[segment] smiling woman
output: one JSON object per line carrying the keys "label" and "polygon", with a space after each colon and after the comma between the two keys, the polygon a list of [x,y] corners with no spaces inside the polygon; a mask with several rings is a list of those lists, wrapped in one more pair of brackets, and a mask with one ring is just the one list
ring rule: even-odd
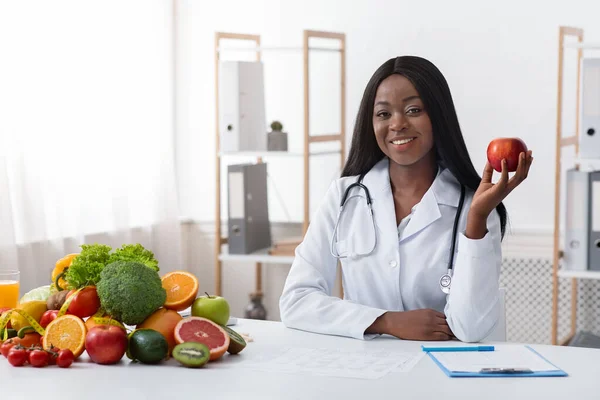
{"label": "smiling woman", "polygon": [[[441,72],[428,60],[414,56],[401,56],[386,61],[376,70],[365,89],[356,120],[349,156],[341,177],[333,182],[298,249],[280,300],[282,320],[288,327],[364,339],[386,334],[409,340],[446,340],[479,341],[485,339],[498,323],[500,314],[499,277],[502,257],[501,244],[506,222],[506,211],[502,203],[504,198],[525,179],[532,161],[531,152],[521,153],[515,175],[509,181],[505,166],[497,183],[492,183],[493,169],[489,163],[484,166],[482,178],[478,175],[467,150],[449,88]],[[338,263],[341,262],[344,286],[344,299],[333,298],[331,294]],[[366,243],[375,243],[369,252],[360,251]]]}
{"label": "smiling woman", "polygon": [[[50,275],[37,273],[36,268],[50,269],[56,260],[69,252],[77,252],[79,244],[93,240],[117,247],[126,242],[140,242],[155,252],[158,258],[177,256],[178,243],[177,224],[178,218],[173,161],[172,42],[170,2],[139,1],[103,2],[101,7],[88,2],[68,1],[59,3],[37,2],[33,13],[30,3],[17,2],[3,3],[0,19],[0,36],[13,38],[3,42],[2,53],[5,61],[0,67],[1,109],[0,130],[0,218],[2,225],[0,261],[19,254],[22,284],[26,287],[48,282]],[[175,266],[178,259],[170,259]]]}

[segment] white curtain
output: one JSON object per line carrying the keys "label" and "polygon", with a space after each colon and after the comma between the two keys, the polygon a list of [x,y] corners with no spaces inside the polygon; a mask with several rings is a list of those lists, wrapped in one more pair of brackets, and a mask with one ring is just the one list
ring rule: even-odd
{"label": "white curtain", "polygon": [[125,243],[140,243],[156,254],[162,272],[180,268],[180,239],[174,159],[172,40],[172,2],[167,0],[39,1],[0,2],[0,267],[17,266],[21,272],[21,293],[37,286],[48,284],[55,261],[67,253],[79,251],[82,243],[105,243],[115,248]]}

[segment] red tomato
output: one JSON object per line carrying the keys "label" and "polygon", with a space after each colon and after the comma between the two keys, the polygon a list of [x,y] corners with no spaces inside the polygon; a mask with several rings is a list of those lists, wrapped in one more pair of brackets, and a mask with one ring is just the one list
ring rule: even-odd
{"label": "red tomato", "polygon": [[58,357],[57,353],[53,352],[47,352],[48,356],[48,365],[56,365],[57,355]]}
{"label": "red tomato", "polygon": [[20,348],[14,347],[9,352],[7,357],[8,361],[11,365],[19,367],[19,366],[23,366],[26,363],[27,359],[27,353],[24,348]]}
{"label": "red tomato", "polygon": [[47,352],[42,350],[37,350],[37,349],[30,352],[29,357],[29,363],[34,367],[44,367],[48,365],[49,360],[49,356]]}
{"label": "red tomato", "polygon": [[96,313],[100,307],[100,301],[95,286],[88,286],[83,289],[78,293],[75,296],[72,300],[68,308],[68,313],[79,317],[84,318],[89,317]]}
{"label": "red tomato", "polygon": [[74,360],[74,356],[71,350],[69,349],[63,349],[58,352],[58,356],[56,362],[57,365],[61,368],[67,368],[72,364]]}
{"label": "red tomato", "polygon": [[10,339],[6,341],[0,346],[0,351],[3,356],[6,357],[7,357],[10,350],[15,344],[13,340],[11,339]]}
{"label": "red tomato", "polygon": [[39,324],[43,327],[41,328],[46,328],[49,323],[56,318],[59,311],[60,310],[49,310],[45,312],[44,313],[41,318]]}

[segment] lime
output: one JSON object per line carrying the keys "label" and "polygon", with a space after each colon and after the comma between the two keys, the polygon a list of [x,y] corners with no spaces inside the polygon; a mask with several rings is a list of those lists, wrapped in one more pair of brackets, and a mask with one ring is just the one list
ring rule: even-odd
{"label": "lime", "polygon": [[166,338],[160,333],[152,329],[137,329],[130,335],[127,356],[146,364],[155,364],[160,362],[168,356],[169,350]]}
{"label": "lime", "polygon": [[33,301],[42,301],[46,302],[51,294],[51,290],[50,285],[46,285],[33,289],[28,292],[20,299],[19,303],[23,303]]}

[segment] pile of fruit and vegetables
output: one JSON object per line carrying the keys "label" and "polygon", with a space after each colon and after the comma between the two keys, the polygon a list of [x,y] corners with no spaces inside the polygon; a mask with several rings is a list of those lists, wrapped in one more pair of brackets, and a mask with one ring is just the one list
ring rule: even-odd
{"label": "pile of fruit and vegetables", "polygon": [[[124,356],[135,362],[147,364],[158,364],[172,357],[185,367],[201,367],[222,357],[225,353],[238,354],[246,347],[246,339],[226,325],[230,313],[229,304],[224,298],[207,294],[198,297],[199,286],[198,279],[188,271],[173,271],[160,276],[158,263],[153,253],[139,244],[127,244],[115,249],[103,244],[83,244],[79,253],[69,254],[57,261],[51,275],[51,284],[32,290],[22,297],[15,309],[0,309],[0,353],[14,366],[43,367],[53,365],[68,369],[85,351],[92,362],[105,365],[118,363]],[[183,317],[179,312],[191,308],[191,316]]]}

